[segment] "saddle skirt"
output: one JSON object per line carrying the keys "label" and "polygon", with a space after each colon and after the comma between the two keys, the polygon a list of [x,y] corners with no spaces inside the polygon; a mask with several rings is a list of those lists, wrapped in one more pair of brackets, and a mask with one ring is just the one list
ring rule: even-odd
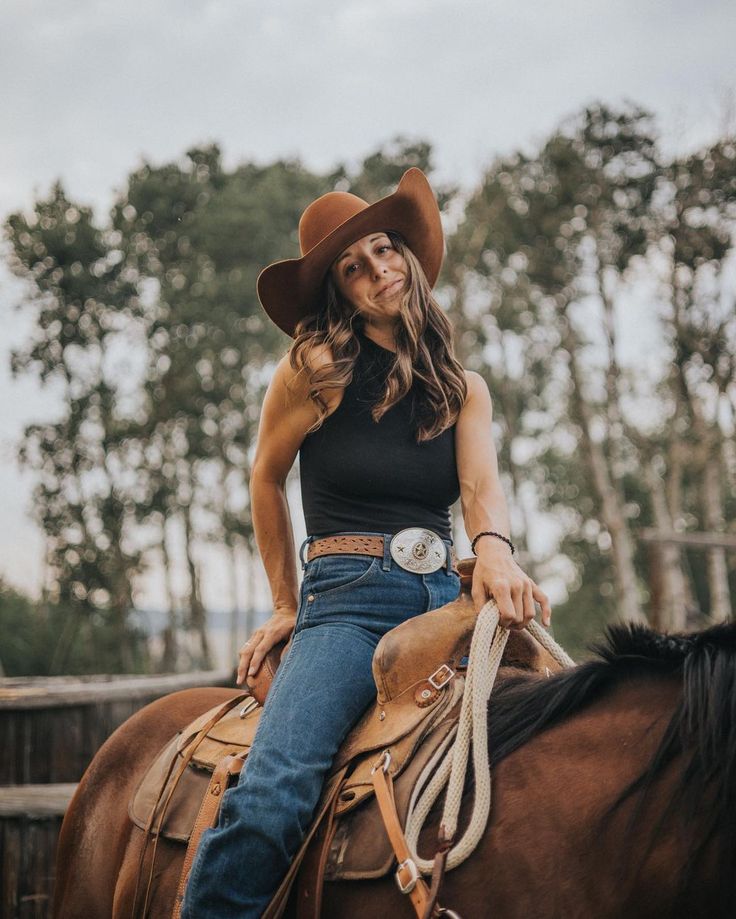
{"label": "saddle skirt", "polygon": [[[343,743],[324,787],[337,797],[332,804],[335,822],[326,861],[326,880],[377,878],[390,871],[394,858],[375,800],[371,771],[382,751],[389,750],[398,814],[403,824],[416,783],[436,750],[448,737],[458,719],[476,613],[469,591],[473,560],[458,563],[463,582],[460,596],[451,603],[405,622],[382,637],[372,660],[377,696]],[[185,843],[189,840],[205,795],[222,796],[217,767],[227,756],[239,766],[228,771],[224,785],[235,783],[241,762],[245,767],[262,708],[247,692],[233,698],[229,710],[203,733],[215,710],[206,712],[164,747],[143,778],[129,804],[130,819],[143,830]],[[527,631],[510,633],[501,665],[548,675],[561,667]],[[190,760],[174,787],[174,781],[184,757]]]}

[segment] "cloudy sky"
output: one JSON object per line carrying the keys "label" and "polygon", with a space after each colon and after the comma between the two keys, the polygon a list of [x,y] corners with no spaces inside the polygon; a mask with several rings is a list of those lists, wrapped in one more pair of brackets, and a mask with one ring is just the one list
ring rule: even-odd
{"label": "cloudy sky", "polygon": [[[430,140],[434,145],[438,178],[470,187],[494,154],[533,148],[559,121],[591,101],[635,101],[658,115],[664,149],[678,153],[708,142],[734,125],[736,89],[736,4],[731,0],[617,0],[562,0],[556,3],[488,0],[271,0],[267,3],[242,0],[3,0],[0,9],[0,214],[27,207],[59,177],[73,198],[93,206],[103,219],[115,191],[143,157],[157,163],[177,157],[191,145],[217,140],[229,167],[245,159],[265,162],[277,157],[297,157],[314,169],[356,160],[397,134]],[[4,497],[0,533],[0,575],[34,593],[40,576],[41,540],[27,519],[31,481],[19,474],[12,460],[13,446],[24,423],[54,414],[53,394],[39,392],[29,381],[11,381],[7,353],[27,334],[28,324],[12,307],[23,293],[0,267],[0,489]],[[139,599],[156,606],[161,597],[153,582]],[[212,605],[227,601],[209,587]]]}

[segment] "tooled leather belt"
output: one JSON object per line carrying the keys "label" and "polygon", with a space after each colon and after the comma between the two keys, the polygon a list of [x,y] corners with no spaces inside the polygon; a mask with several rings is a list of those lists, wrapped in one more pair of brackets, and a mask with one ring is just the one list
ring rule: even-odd
{"label": "tooled leather belt", "polygon": [[[392,537],[390,548],[392,557],[401,568],[417,573],[429,573],[445,566],[447,561],[447,545],[436,533],[425,528],[413,527],[401,531]],[[309,543],[307,553],[307,561],[321,556],[335,554],[361,554],[383,558],[384,553],[384,537],[379,535],[375,536],[355,534],[341,534],[316,539]],[[457,561],[454,548],[450,546],[450,557],[452,569],[457,571]]]}

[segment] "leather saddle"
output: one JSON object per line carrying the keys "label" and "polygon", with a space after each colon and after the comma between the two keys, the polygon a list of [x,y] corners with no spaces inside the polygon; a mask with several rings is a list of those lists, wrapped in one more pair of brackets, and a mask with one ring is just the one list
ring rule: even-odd
{"label": "leather saddle", "polygon": [[[388,749],[398,815],[403,822],[414,785],[430,758],[451,731],[458,717],[476,614],[470,591],[474,558],[460,561],[461,593],[455,601],[399,625],[381,638],[373,657],[373,670],[378,695],[343,743],[327,779],[310,832],[266,916],[280,916],[303,856],[308,862],[300,877],[300,902],[317,904],[309,915],[318,916],[321,880],[376,878],[390,871],[394,858],[375,799],[371,772],[380,753]],[[147,772],[128,805],[132,821],[148,833],[188,844],[185,871],[191,863],[201,831],[215,824],[222,791],[235,780],[247,757],[263,707],[249,692],[238,695],[219,709],[205,713],[165,746]],[[511,631],[501,665],[549,675],[561,667],[527,631]],[[279,661],[272,656],[271,677]],[[260,695],[265,696],[268,686],[262,684]],[[184,871],[179,891],[183,895]]]}

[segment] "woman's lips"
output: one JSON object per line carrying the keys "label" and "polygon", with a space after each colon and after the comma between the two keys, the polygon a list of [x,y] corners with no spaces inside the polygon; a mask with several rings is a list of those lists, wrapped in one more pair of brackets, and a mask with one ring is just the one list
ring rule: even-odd
{"label": "woman's lips", "polygon": [[395,290],[397,286],[401,284],[403,279],[399,278],[383,289],[379,292],[379,296],[384,296],[392,294]]}

